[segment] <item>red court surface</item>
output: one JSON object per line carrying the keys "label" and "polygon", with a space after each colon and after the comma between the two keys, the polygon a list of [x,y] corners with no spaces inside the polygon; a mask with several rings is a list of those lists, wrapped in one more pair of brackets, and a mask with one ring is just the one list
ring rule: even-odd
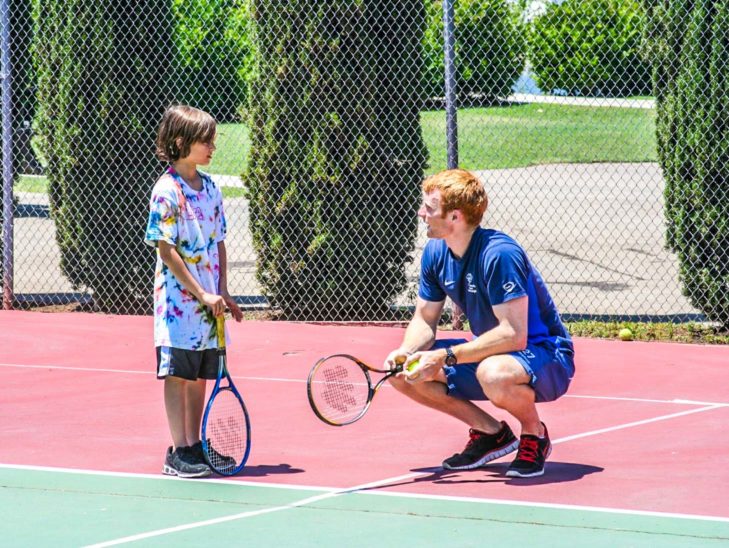
{"label": "red court surface", "polygon": [[[398,345],[404,330],[390,327],[335,326],[274,322],[229,323],[231,342],[228,351],[229,366],[253,419],[251,457],[239,480],[290,485],[342,488],[401,477],[378,489],[408,493],[580,506],[729,518],[729,439],[723,426],[729,423],[729,347],[576,339],[577,373],[567,397],[538,407],[555,445],[543,478],[509,479],[503,475],[509,457],[476,471],[451,472],[440,469],[442,459],[462,449],[468,429],[451,418],[413,404],[386,386],[378,393],[367,416],[354,425],[338,428],[322,424],[311,412],[306,396],[305,378],[312,364],[323,355],[345,351],[373,364],[380,364],[387,352]],[[169,440],[162,398],[162,382],[155,380],[151,317],[0,311],[0,370],[4,379],[0,404],[0,464],[38,466],[154,474],[159,473]],[[514,419],[495,412],[516,428]]]}

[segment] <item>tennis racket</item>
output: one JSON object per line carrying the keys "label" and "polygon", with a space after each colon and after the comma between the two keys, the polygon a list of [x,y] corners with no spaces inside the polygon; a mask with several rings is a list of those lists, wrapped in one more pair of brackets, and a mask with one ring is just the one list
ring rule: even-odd
{"label": "tennis racket", "polygon": [[[345,354],[336,354],[321,359],[314,365],[309,374],[307,382],[307,392],[310,405],[317,417],[329,425],[340,426],[351,424],[363,417],[369,407],[374,396],[385,381],[402,370],[404,362],[398,363],[393,370],[382,370],[371,367],[353,356]],[[373,387],[369,372],[386,373]],[[418,365],[416,361],[407,367],[410,372]]]}
{"label": "tennis racket", "polygon": [[[228,372],[225,343],[224,316],[217,316],[218,360],[218,375],[204,413],[201,436],[204,455],[207,462],[216,473],[227,476],[235,475],[243,469],[249,455],[251,445],[249,416],[242,398]],[[223,380],[228,384],[221,387]]]}

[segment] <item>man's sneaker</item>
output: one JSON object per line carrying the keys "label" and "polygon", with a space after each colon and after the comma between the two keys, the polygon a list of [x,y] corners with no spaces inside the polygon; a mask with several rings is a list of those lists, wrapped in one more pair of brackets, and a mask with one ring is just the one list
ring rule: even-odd
{"label": "man's sneaker", "polygon": [[182,478],[196,478],[209,476],[211,473],[210,467],[206,464],[197,462],[188,447],[179,447],[173,451],[171,446],[168,448],[163,469],[163,474],[178,476]]}
{"label": "man's sneaker", "polygon": [[[208,439],[208,446],[211,454],[210,455],[211,460],[217,469],[222,470],[236,467],[236,460],[232,457],[220,454],[214,449]],[[201,441],[199,441],[190,447],[190,451],[196,461],[207,465]]]}
{"label": "man's sneaker", "polygon": [[540,438],[534,435],[526,434],[521,435],[517,455],[515,459],[506,472],[506,476],[511,477],[519,477],[524,478],[540,476],[544,474],[545,461],[549,456],[552,449],[546,426],[542,423],[544,427],[544,437]]}
{"label": "man's sneaker", "polygon": [[508,425],[502,420],[502,428],[495,434],[488,434],[472,429],[468,430],[470,438],[463,451],[444,460],[442,464],[443,468],[451,470],[466,470],[476,468],[516,450],[519,443]]}

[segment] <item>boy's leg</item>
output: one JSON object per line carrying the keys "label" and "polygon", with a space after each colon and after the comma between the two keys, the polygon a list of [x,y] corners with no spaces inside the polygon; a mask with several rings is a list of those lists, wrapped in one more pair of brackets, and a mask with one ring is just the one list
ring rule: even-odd
{"label": "boy's leg", "polygon": [[185,433],[186,445],[191,447],[200,441],[200,433],[202,417],[205,403],[206,387],[206,379],[200,378],[195,381],[187,381],[186,392],[185,423]]}
{"label": "boy's leg", "polygon": [[169,427],[174,447],[175,448],[188,446],[186,435],[186,395],[187,389],[186,385],[191,382],[178,377],[168,376],[164,380],[164,394],[165,408]]}

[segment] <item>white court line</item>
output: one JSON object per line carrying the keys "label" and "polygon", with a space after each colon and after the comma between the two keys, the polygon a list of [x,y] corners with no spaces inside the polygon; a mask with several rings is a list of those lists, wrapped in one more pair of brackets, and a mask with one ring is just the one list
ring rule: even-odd
{"label": "white court line", "polygon": [[340,489],[333,491],[299,500],[285,505],[241,513],[188,524],[125,537],[87,546],[87,548],[99,548],[127,543],[195,528],[222,523],[295,508],[347,493],[381,486],[411,478],[422,474],[418,472],[399,476],[344,489]]}
{"label": "white court line", "polygon": [[[665,518],[673,518],[722,522],[729,523],[729,518],[696,514],[690,514],[589,506],[502,499],[497,499],[414,493],[395,491],[372,491],[368,490],[357,493],[364,495],[421,499],[490,504],[501,504],[511,506],[534,507],[621,514],[632,515],[641,515]],[[158,474],[151,474],[120,472],[27,465],[0,464],[0,469],[22,470],[108,477],[127,479],[145,479],[157,481],[189,482],[189,480]],[[328,493],[347,492],[339,488],[304,485],[292,485],[276,483],[246,481],[222,479],[206,479],[198,482],[202,484],[212,483],[242,487],[252,487],[288,490],[320,491]],[[432,472],[418,472],[423,475]],[[561,439],[554,442],[565,441]]]}
{"label": "white court line", "polygon": [[[205,526],[252,517],[268,513],[291,509],[307,505],[311,503],[345,494],[388,485],[395,482],[427,475],[433,471],[426,472],[416,472],[357,486],[328,492],[324,494],[306,498],[289,504],[256,511],[246,512],[232,515],[149,532],[113,540],[102,543],[91,545],[86,548],[99,548],[121,544]],[[612,427],[595,430],[554,440],[553,445],[573,440],[646,424],[690,414],[713,410],[724,406],[720,404],[652,418],[628,423]],[[541,506],[541,504],[534,503],[529,505]],[[627,509],[620,512],[629,512]]]}
{"label": "white court line", "polygon": [[[685,405],[708,406],[729,406],[729,402],[709,402],[684,399],[661,399],[609,396],[583,395],[567,394],[561,397],[568,398],[590,399],[652,403],[663,403]],[[7,367],[33,369],[52,369],[91,372],[117,373],[124,374],[145,375],[150,376],[155,375],[155,371],[146,371],[111,369],[55,365],[21,364],[0,363],[0,367]],[[271,377],[232,375],[235,380],[263,381],[274,382],[283,382],[305,384],[307,379],[298,379]],[[388,384],[384,388],[390,388]]]}

